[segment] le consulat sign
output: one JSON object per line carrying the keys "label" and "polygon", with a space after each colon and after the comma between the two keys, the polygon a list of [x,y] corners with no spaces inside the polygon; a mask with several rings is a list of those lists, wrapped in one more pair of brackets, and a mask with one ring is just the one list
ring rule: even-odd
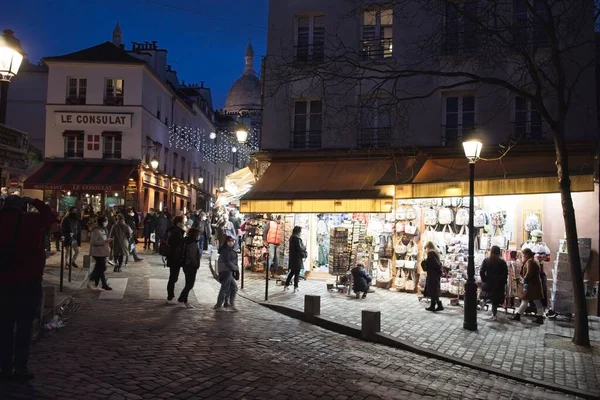
{"label": "le consulat sign", "polygon": [[94,113],[72,112],[63,112],[57,111],[55,114],[55,119],[56,125],[65,126],[99,126],[117,128],[131,128],[132,124],[132,114],[124,113]]}

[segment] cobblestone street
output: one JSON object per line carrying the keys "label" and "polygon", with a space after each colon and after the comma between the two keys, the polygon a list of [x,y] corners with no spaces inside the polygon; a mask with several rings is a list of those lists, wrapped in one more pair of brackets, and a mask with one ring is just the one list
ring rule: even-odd
{"label": "cobblestone street", "polygon": [[[41,338],[33,347],[30,366],[37,378],[29,384],[3,383],[0,390],[1,399],[150,399],[165,398],[190,399],[203,398],[226,399],[395,399],[566,399],[566,396],[407,352],[348,338],[281,315],[244,299],[238,301],[239,313],[212,311],[218,283],[210,277],[207,262],[203,262],[190,302],[197,308],[187,309],[166,305],[164,295],[167,273],[158,257],[145,255],[146,261],[125,267],[122,274],[109,273],[109,282],[116,290],[100,293],[83,290],[78,292],[65,317],[68,325]],[[176,288],[182,290],[182,276]]]}
{"label": "cobblestone street", "polygon": [[[377,289],[364,300],[335,292],[327,292],[326,281],[309,280],[300,282],[300,293],[283,292],[280,285],[275,286],[275,280],[270,281],[269,302],[302,309],[304,304],[304,294],[321,295],[321,315],[348,324],[361,326],[361,309],[381,311],[381,331],[400,340],[470,362],[493,367],[534,379],[580,389],[600,395],[600,323],[598,318],[590,318],[590,337],[595,346],[591,351],[579,349],[570,342],[574,325],[565,319],[546,320],[544,325],[538,326],[529,318],[524,318],[522,322],[509,321],[502,310],[499,314],[499,322],[493,322],[488,319],[492,312],[480,311],[478,315],[478,332],[470,332],[463,329],[463,308],[449,305],[449,299],[443,299],[445,311],[434,313],[426,311],[427,301],[419,302],[416,294],[399,293],[381,289]],[[244,295],[257,301],[264,301],[265,286],[264,275],[246,274]]]}

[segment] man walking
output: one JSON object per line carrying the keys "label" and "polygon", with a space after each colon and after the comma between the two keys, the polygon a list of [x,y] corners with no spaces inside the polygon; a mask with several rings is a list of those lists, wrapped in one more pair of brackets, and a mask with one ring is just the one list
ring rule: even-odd
{"label": "man walking", "polygon": [[[28,369],[28,360],[32,334],[33,322],[42,297],[42,278],[46,255],[44,247],[44,236],[47,229],[56,221],[56,217],[49,207],[40,200],[11,195],[6,198],[3,208],[0,212],[0,277],[0,380],[12,379],[17,381],[30,380],[33,376]],[[26,213],[26,205],[32,205],[39,213]]]}
{"label": "man walking", "polygon": [[[79,252],[79,246],[81,238],[81,224],[77,214],[77,210],[75,207],[71,207],[67,216],[64,217],[61,223],[61,232],[64,242],[64,247],[68,248],[69,253],[65,256],[67,260],[66,266],[70,260],[74,268],[79,268],[76,262]],[[72,253],[72,258],[68,256]]]}
{"label": "man walking", "polygon": [[173,222],[174,226],[169,230],[168,245],[169,252],[167,256],[167,264],[170,273],[167,288],[168,295],[167,300],[168,304],[178,304],[178,302],[174,300],[175,294],[175,283],[177,282],[182,265],[181,264],[181,260],[178,259],[178,249],[184,242],[184,226],[183,217],[179,216],[174,218]]}
{"label": "man walking", "polygon": [[148,250],[152,247],[154,248],[150,242],[152,233],[154,233],[156,228],[156,222],[157,217],[156,216],[153,208],[150,208],[144,219],[143,223],[144,227],[143,229],[144,233],[144,250]]}

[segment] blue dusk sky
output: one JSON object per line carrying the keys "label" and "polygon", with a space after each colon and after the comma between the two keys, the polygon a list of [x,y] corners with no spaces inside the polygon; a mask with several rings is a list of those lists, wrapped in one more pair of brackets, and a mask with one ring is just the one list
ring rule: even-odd
{"label": "blue dusk sky", "polygon": [[199,83],[204,80],[206,86],[212,89],[214,106],[219,109],[223,106],[229,88],[243,71],[245,45],[251,38],[255,53],[255,70],[259,71],[261,57],[265,54],[268,12],[268,0],[18,0],[3,2],[0,18],[0,29],[12,29],[20,40],[29,59],[34,63],[43,57],[60,55],[80,50],[112,39],[112,31],[118,19],[123,33],[123,42],[129,50],[132,42],[157,41],[159,47],[168,50],[168,62],[178,73],[179,79],[189,83]]}

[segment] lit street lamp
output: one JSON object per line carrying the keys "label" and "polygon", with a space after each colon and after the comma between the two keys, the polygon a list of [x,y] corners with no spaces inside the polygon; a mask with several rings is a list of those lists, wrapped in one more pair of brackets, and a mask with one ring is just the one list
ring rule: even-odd
{"label": "lit street lamp", "polygon": [[150,165],[153,170],[157,170],[157,169],[159,165],[159,160],[155,157],[153,157],[150,162]]}
{"label": "lit street lamp", "polygon": [[14,35],[13,31],[6,29],[0,37],[0,123],[6,123],[7,100],[9,83],[12,77],[17,74],[23,59],[23,51],[21,47],[20,42]]}
{"label": "lit street lamp", "polygon": [[245,125],[240,123],[237,127],[236,130],[236,137],[239,144],[244,144],[247,142],[248,136],[248,131]]}
{"label": "lit street lamp", "polygon": [[463,328],[472,331],[477,331],[477,287],[475,281],[474,248],[475,235],[474,220],[474,180],[475,162],[479,159],[482,148],[482,142],[473,139],[463,142],[463,146],[465,155],[469,161],[470,176],[469,195],[469,234],[468,255],[467,280],[465,284],[464,305],[464,315]]}
{"label": "lit street lamp", "polygon": [[205,179],[201,176],[199,177],[198,178],[198,182],[199,184],[203,184],[204,180]]}

